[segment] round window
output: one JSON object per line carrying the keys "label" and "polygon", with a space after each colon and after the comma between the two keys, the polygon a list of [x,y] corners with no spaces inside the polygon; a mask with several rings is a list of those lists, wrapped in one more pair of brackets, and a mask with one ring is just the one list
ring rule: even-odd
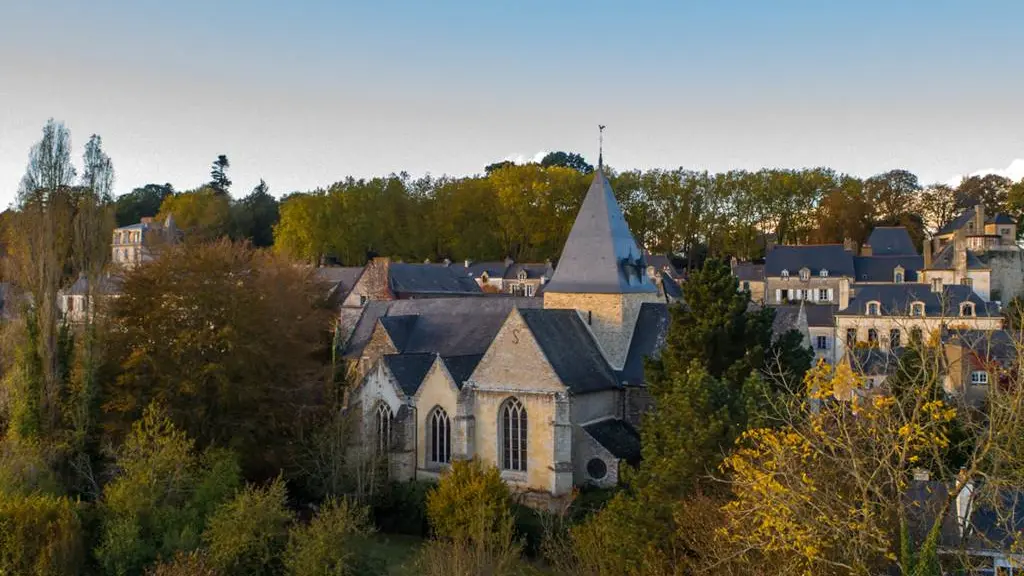
{"label": "round window", "polygon": [[607,474],[607,465],[601,458],[593,458],[587,462],[587,472],[590,477],[596,480],[602,480]]}

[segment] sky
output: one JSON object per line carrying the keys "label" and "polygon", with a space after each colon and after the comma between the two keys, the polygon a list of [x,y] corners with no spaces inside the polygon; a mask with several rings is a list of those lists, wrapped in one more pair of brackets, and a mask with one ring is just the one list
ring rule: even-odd
{"label": "sky", "polygon": [[826,166],[862,177],[901,167],[915,172],[923,182],[947,182],[969,173],[998,172],[1024,178],[1024,33],[1024,2],[956,1],[606,1],[330,1],[0,0],[0,208],[12,200],[32,146],[50,116],[68,125],[77,156],[91,133],[99,134],[115,165],[117,194],[154,181],[187,190],[209,180],[209,164],[220,154],[229,155],[234,196],[244,196],[263,177],[276,195],[322,187],[348,176],[367,177],[391,173],[467,175],[501,159],[529,159],[547,150],[577,151],[596,161],[598,124],[605,124],[605,160],[616,169],[682,167],[712,170]]}

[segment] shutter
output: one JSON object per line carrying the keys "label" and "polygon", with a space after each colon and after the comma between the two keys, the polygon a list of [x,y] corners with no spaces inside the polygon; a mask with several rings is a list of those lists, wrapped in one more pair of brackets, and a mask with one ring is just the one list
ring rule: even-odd
{"label": "shutter", "polygon": [[776,303],[777,302],[781,302],[782,300],[782,293],[781,289],[776,289],[775,294]]}
{"label": "shutter", "polygon": [[832,302],[833,300],[833,289],[829,287],[827,295],[828,301]]}

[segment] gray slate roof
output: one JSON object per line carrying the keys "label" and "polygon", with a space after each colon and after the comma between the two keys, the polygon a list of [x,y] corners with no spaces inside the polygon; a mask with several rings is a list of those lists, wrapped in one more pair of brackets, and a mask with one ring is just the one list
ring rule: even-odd
{"label": "gray slate roof", "polygon": [[[929,269],[936,270],[955,270],[955,264],[954,258],[955,252],[955,244],[951,241],[937,254],[933,258],[932,264]],[[967,269],[982,269],[988,266],[983,262],[971,251],[967,249],[966,254]]]}
{"label": "gray slate roof", "polygon": [[866,243],[871,246],[873,256],[914,256],[919,254],[912,241],[906,228],[901,226],[896,227],[876,227],[872,232]]}
{"label": "gray slate roof", "polygon": [[513,280],[518,278],[520,271],[525,271],[527,279],[538,279],[542,277],[550,278],[553,274],[553,266],[549,263],[514,263],[506,269],[502,278]]}
{"label": "gray slate roof", "polygon": [[[469,298],[454,297],[450,298],[417,299],[369,302],[363,308],[344,351],[344,357],[351,359],[360,357],[380,318],[413,316],[417,319],[409,325],[400,320],[389,327],[385,326],[391,337],[393,329],[405,345],[401,352],[436,352],[444,357],[483,354],[512,308],[537,308],[543,305],[542,299],[505,297],[483,298]],[[408,333],[400,333],[401,329],[408,329]]]}
{"label": "gray slate roof", "polygon": [[461,389],[465,381],[469,379],[482,357],[482,354],[474,355],[452,356],[444,357],[443,359],[448,370],[455,381],[458,388]]}
{"label": "gray slate roof", "polygon": [[633,465],[637,464],[641,458],[641,445],[639,433],[629,424],[622,420],[611,418],[584,425],[583,429],[600,444],[617,458]]}
{"label": "gray slate roof", "polygon": [[[967,225],[975,216],[975,211],[973,207],[967,210],[952,221],[941,228],[936,235],[944,235],[953,233]],[[986,216],[985,224],[1015,224],[1014,219],[1005,213],[995,213]],[[978,231],[979,233],[984,231]]]}
{"label": "gray slate roof", "polygon": [[805,309],[808,325],[810,327],[835,327],[834,315],[838,308],[836,305],[812,305],[808,304]]}
{"label": "gray slate roof", "polygon": [[756,264],[752,262],[738,262],[733,268],[733,274],[741,281],[763,281],[765,274],[765,264]]}
{"label": "gray slate roof", "polygon": [[855,282],[893,282],[895,268],[901,265],[904,269],[904,282],[916,282],[918,272],[923,266],[923,257],[916,255],[908,256],[863,256],[854,258],[854,265],[856,273]]}
{"label": "gray slate roof", "polygon": [[349,294],[362,274],[364,267],[318,267],[315,272],[317,278],[325,284],[328,288],[328,299],[330,304],[335,305],[340,304]]}
{"label": "gray slate roof", "polygon": [[818,276],[822,269],[826,269],[830,276],[845,276],[853,278],[855,274],[853,256],[838,244],[827,244],[823,245],[807,245],[797,246],[783,245],[775,246],[767,255],[763,274],[767,277],[780,277],[783,270],[788,270],[789,274],[794,277],[798,274],[799,270],[805,267],[809,269],[812,276]]}
{"label": "gray slate roof", "polygon": [[460,276],[466,276],[474,279],[480,278],[485,272],[489,278],[498,278],[502,277],[508,265],[508,261],[474,262],[470,260],[470,265],[466,266],[464,262],[460,263],[451,263],[448,267],[455,273]]}
{"label": "gray slate roof", "polygon": [[[949,505],[941,522],[941,547],[948,549],[965,549],[972,553],[987,551],[1010,552],[1016,536],[1024,529],[1024,490],[1007,488],[991,489],[979,484],[971,501],[971,512],[965,538],[960,533],[955,502]],[[950,500],[951,486],[943,481],[914,481],[909,486],[905,500],[913,536],[920,541],[946,502]],[[993,503],[998,502],[998,512]]]}
{"label": "gray slate roof", "polygon": [[666,273],[662,275],[662,287],[665,294],[674,299],[678,299],[682,298],[682,289],[678,282],[672,278],[669,274]]}
{"label": "gray slate roof", "polygon": [[389,283],[390,290],[397,295],[442,295],[447,294],[478,295],[483,293],[478,285],[472,278],[460,276],[447,267],[428,264],[416,264],[396,262],[392,262],[388,265]]}
{"label": "gray slate roof", "polygon": [[562,382],[572,393],[578,394],[618,388],[619,383],[589,331],[575,310],[547,309],[523,309],[519,312],[551,365]]}
{"label": "gray slate roof", "polygon": [[574,223],[551,281],[545,286],[545,292],[568,293],[656,293],[657,289],[646,273],[646,265],[643,254],[632,235],[603,171],[599,168],[595,171],[593,180]]}
{"label": "gray slate roof", "polygon": [[1003,365],[1007,365],[1017,362],[1018,345],[1024,341],[1024,334],[1015,334],[1006,330],[985,331],[977,330],[948,330],[942,335],[943,342],[960,344],[974,351],[981,360],[998,362]]}
{"label": "gray slate roof", "polygon": [[[838,307],[834,305],[804,303],[804,311],[808,327],[835,327],[834,316]],[[782,335],[777,330],[800,329],[796,324],[799,312],[800,304],[784,304],[770,307],[775,310],[775,318],[773,322],[773,333],[777,336]]]}
{"label": "gray slate roof", "polygon": [[837,316],[865,315],[867,303],[873,301],[879,301],[882,316],[905,316],[910,314],[911,304],[916,301],[924,302],[926,316],[943,316],[952,317],[959,316],[959,305],[964,302],[971,302],[975,304],[975,315],[981,317],[1000,316],[997,305],[984,302],[970,287],[961,285],[945,285],[941,293],[932,292],[930,285],[918,283],[907,283],[903,284],[892,284],[864,285],[857,288],[855,297],[850,299],[849,307],[836,312]]}
{"label": "gray slate roof", "polygon": [[643,303],[641,308],[623,369],[618,374],[620,381],[628,385],[641,385],[645,384],[644,373],[644,358],[657,358],[664,344],[670,322],[670,314],[668,305],[656,303]]}
{"label": "gray slate roof", "polygon": [[423,380],[436,358],[435,354],[425,353],[414,353],[412,354],[397,354],[384,356],[385,365],[396,379],[400,387],[407,396],[411,396],[415,394]]}
{"label": "gray slate roof", "polygon": [[899,361],[906,348],[899,347],[894,349],[884,350],[880,348],[853,348],[846,358],[853,370],[858,373],[867,376],[886,376],[895,374],[899,365]]}

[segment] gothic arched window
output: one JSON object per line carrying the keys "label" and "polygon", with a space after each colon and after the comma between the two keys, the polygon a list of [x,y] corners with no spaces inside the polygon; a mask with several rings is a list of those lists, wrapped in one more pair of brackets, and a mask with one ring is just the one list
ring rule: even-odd
{"label": "gothic arched window", "polygon": [[502,469],[516,471],[527,471],[527,436],[528,426],[526,409],[519,400],[513,397],[505,401],[500,410],[500,438],[501,444],[500,456]]}
{"label": "gothic arched window", "polygon": [[393,414],[389,406],[384,402],[379,402],[375,412],[375,422],[376,444],[377,449],[381,452],[386,452],[390,449],[393,417]]}
{"label": "gothic arched window", "polygon": [[438,406],[432,410],[429,417],[430,443],[429,454],[430,462],[436,464],[446,464],[451,462],[451,428],[450,419],[445,410]]}

